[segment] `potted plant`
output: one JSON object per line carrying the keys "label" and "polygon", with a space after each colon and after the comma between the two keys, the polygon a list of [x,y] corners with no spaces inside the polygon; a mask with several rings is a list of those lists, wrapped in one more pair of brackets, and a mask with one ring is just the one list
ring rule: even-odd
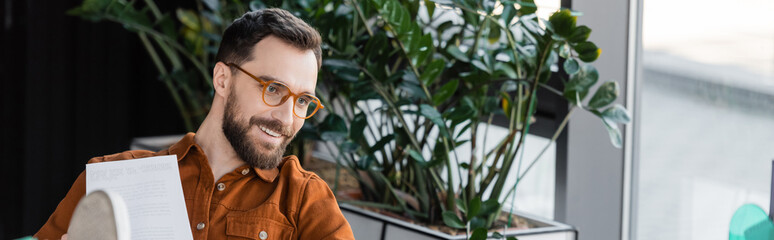
{"label": "potted plant", "polygon": [[[604,83],[592,94],[591,88],[599,81],[596,69],[587,63],[595,61],[601,52],[588,38],[591,28],[576,25],[576,13],[566,9],[556,12],[546,21],[535,16],[536,7],[532,1],[404,0],[317,1],[326,11],[318,11],[310,19],[320,29],[326,44],[322,75],[325,105],[332,109],[326,117],[317,123],[321,140],[336,143],[332,151],[338,164],[360,183],[360,196],[346,203],[374,209],[426,226],[444,225],[462,232],[461,238],[481,239],[492,237],[525,235],[530,231],[508,231],[512,221],[510,210],[504,214],[502,202],[513,195],[519,182],[532,168],[539,157],[533,160],[523,159],[521,153],[534,116],[540,90],[564,97],[570,106],[567,114],[550,141],[554,142],[564,128],[571,114],[579,108],[600,117],[610,134],[611,142],[619,148],[622,140],[618,125],[630,121],[626,109],[614,103],[618,95],[618,84],[613,81]],[[508,136],[498,141],[497,147],[481,155],[471,154],[466,162],[458,162],[457,148],[468,141],[472,153],[477,153],[477,132],[484,130],[494,116],[504,116],[508,121]],[[358,216],[378,217],[344,205],[343,210],[358,212]],[[402,226],[399,221],[381,219],[383,226]],[[552,231],[573,231],[570,226],[553,226]],[[516,178],[516,184],[507,187],[505,179],[511,176]],[[454,239],[455,235],[433,234],[433,237]],[[549,87],[549,81],[559,81],[560,88]],[[414,227],[415,234],[428,228]],[[488,232],[505,228],[504,233]],[[471,137],[460,137],[467,131]]]}
{"label": "potted plant", "polygon": [[[318,94],[329,111],[311,119],[303,129],[303,135],[326,142],[337,162],[336,178],[341,169],[356,179],[360,187],[360,197],[345,201],[341,208],[352,217],[366,217],[382,223],[382,233],[388,233],[393,225],[420,235],[447,239],[519,236],[523,239],[532,234],[575,233],[571,226],[531,217],[518,220],[538,228],[527,230],[509,230],[514,220],[510,209],[503,209],[502,201],[513,195],[519,182],[539,158],[528,160],[521,157],[525,139],[533,122],[539,94],[545,92],[566,98],[570,109],[551,140],[558,138],[573,111],[580,109],[589,111],[600,117],[608,130],[614,145],[622,145],[618,125],[630,121],[626,111],[621,105],[611,105],[619,95],[616,82],[606,82],[592,94],[591,87],[598,81],[598,72],[589,64],[599,56],[601,50],[587,40],[591,30],[575,23],[577,13],[567,10],[557,11],[546,21],[535,16],[536,7],[532,1],[412,0],[315,0],[251,2],[206,0],[196,1],[198,11],[179,9],[174,14],[161,12],[153,1],[85,0],[83,5],[69,12],[87,19],[114,21],[137,33],[178,105],[189,129],[195,128],[208,107],[211,89],[208,71],[218,44],[218,36],[231,20],[247,10],[269,6],[287,9],[317,28],[323,37],[323,66],[319,75]],[[508,119],[507,138],[488,140],[499,142],[493,150],[481,155],[464,156],[468,161],[459,162],[458,147],[467,141],[473,153],[480,148],[476,133],[486,129],[494,117]],[[517,184],[506,186],[504,180],[516,176]],[[353,205],[378,210],[379,214],[361,210]],[[444,225],[448,233],[429,230]],[[339,180],[335,179],[332,184],[335,191]]]}

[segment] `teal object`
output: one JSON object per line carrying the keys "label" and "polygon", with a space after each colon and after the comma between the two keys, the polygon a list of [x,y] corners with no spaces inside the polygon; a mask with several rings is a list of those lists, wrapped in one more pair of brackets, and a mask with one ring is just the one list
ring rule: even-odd
{"label": "teal object", "polygon": [[729,231],[729,240],[774,240],[774,225],[765,211],[755,204],[745,204],[735,212],[731,220]]}

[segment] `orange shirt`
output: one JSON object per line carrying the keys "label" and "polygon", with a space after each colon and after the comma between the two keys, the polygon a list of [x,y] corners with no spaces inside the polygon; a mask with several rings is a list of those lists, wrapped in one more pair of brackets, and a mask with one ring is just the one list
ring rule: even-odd
{"label": "orange shirt", "polygon": [[[180,174],[190,225],[194,239],[260,239],[259,234],[264,230],[270,239],[354,239],[350,226],[340,211],[333,193],[325,182],[314,173],[303,170],[295,156],[286,156],[278,168],[265,170],[244,165],[225,175],[216,183],[209,164],[202,149],[194,141],[194,133],[190,133],[168,149],[157,152],[139,150],[92,158],[89,163],[123,160],[164,155],[177,155]],[[74,209],[81,197],[85,196],[85,175],[83,171],[45,224],[35,235],[38,239],[58,239],[66,232]]]}

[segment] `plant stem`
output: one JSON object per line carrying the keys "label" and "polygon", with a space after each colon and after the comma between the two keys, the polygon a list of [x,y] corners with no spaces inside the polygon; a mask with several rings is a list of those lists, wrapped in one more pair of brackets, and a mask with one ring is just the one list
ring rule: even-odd
{"label": "plant stem", "polygon": [[190,118],[188,116],[188,111],[186,107],[183,103],[177,90],[171,81],[167,71],[157,53],[148,39],[145,33],[140,32],[138,35],[143,43],[144,46],[151,57],[156,67],[162,76],[162,80],[165,84],[169,90],[175,103],[177,106],[184,121],[185,126],[187,131],[193,131],[193,125]]}
{"label": "plant stem", "polygon": [[[533,106],[537,98],[537,84],[539,83],[541,74],[544,67],[545,61],[553,44],[553,38],[546,45],[541,55],[540,61],[537,66],[537,72],[534,84],[531,89],[530,101],[527,113],[523,116],[523,122],[525,126],[521,134],[519,142],[516,146],[515,152],[519,151],[523,143],[530,126],[530,120],[534,110]],[[498,176],[492,191],[490,198],[499,199],[503,186],[510,170],[511,165],[513,162],[513,156],[508,156],[511,158],[506,158],[500,173]]]}
{"label": "plant stem", "polygon": [[534,165],[546,151],[552,143],[554,143],[563,130],[566,126],[571,115],[576,108],[574,105],[569,111],[563,120],[560,124],[560,125],[553,135],[550,142],[544,147],[535,159],[528,166],[523,173],[517,173],[517,185],[526,174]]}
{"label": "plant stem", "polygon": [[370,30],[370,26],[367,25],[367,20],[366,20],[362,11],[358,3],[357,4],[357,0],[352,0],[353,5],[354,5],[358,15],[361,20],[370,37],[373,37],[374,35],[371,29]]}
{"label": "plant stem", "polygon": [[106,15],[104,18],[111,21],[122,24],[135,29],[141,32],[144,32],[153,36],[159,37],[169,44],[175,49],[185,56],[186,56],[202,75],[210,87],[212,88],[212,78],[209,74],[207,69],[202,65],[202,63],[191,54],[183,47],[173,39],[171,39],[167,36],[159,32],[154,29],[141,25],[130,22],[124,22],[112,16]]}

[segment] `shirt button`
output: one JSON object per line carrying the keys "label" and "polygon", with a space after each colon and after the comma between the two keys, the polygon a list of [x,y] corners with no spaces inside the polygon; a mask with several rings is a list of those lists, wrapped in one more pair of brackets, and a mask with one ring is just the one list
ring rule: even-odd
{"label": "shirt button", "polygon": [[224,183],[219,183],[217,186],[218,191],[223,191],[226,187]]}
{"label": "shirt button", "polygon": [[201,230],[205,228],[205,223],[201,222],[199,223],[198,223],[196,227],[198,229],[196,230]]}
{"label": "shirt button", "polygon": [[261,231],[259,234],[259,238],[263,240],[267,239],[268,237],[268,235],[265,231]]}
{"label": "shirt button", "polygon": [[243,169],[241,173],[243,174],[241,175],[247,175],[249,172],[249,168],[244,168],[246,169]]}

